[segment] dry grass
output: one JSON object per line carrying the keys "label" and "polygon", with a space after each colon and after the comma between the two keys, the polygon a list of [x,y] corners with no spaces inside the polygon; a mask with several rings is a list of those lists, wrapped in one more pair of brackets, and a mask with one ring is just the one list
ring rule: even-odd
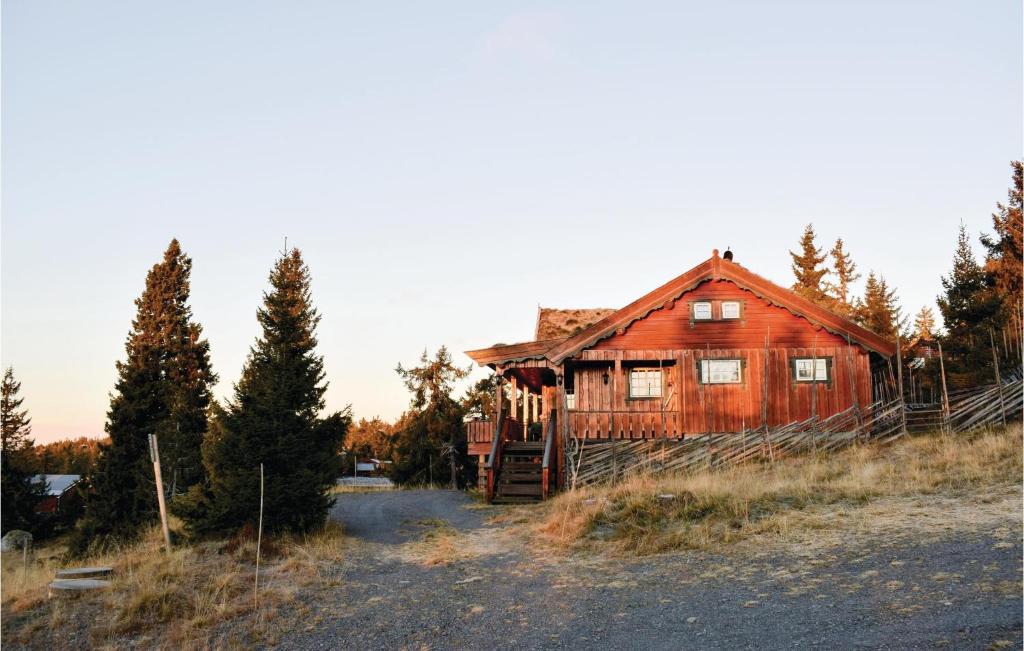
{"label": "dry grass", "polygon": [[946,493],[1020,484],[1022,460],[1022,429],[1019,425],[996,431],[947,436],[931,435],[908,438],[888,446],[862,445],[828,456],[803,456],[768,465],[750,465],[687,475],[656,477],[636,476],[614,486],[589,487],[564,494],[552,501],[537,531],[555,545],[566,548],[593,545],[602,540],[605,548],[630,553],[651,553],[680,548],[709,548],[763,534],[786,534],[796,527],[828,527],[825,519],[793,516],[820,506],[840,504],[856,508],[878,498],[942,492]]}
{"label": "dry grass", "polygon": [[208,542],[177,546],[169,553],[163,552],[159,530],[154,528],[140,542],[116,551],[87,559],[82,565],[108,565],[114,568],[111,589],[77,598],[59,597],[47,600],[46,588],[60,564],[58,547],[49,548],[44,559],[40,553],[30,571],[21,576],[16,567],[9,567],[5,553],[2,602],[4,615],[20,614],[12,629],[5,624],[3,633],[22,643],[40,647],[49,646],[44,629],[52,636],[63,626],[75,629],[94,646],[121,646],[120,642],[129,638],[155,639],[168,648],[207,648],[214,645],[211,636],[223,637],[214,629],[229,620],[238,620],[241,626],[228,637],[271,641],[276,630],[273,620],[281,607],[292,602],[297,591],[306,586],[323,581],[326,568],[343,560],[345,543],[337,524],[303,537],[286,536],[264,541],[258,606],[254,596],[255,542],[250,539],[233,540],[231,544]]}

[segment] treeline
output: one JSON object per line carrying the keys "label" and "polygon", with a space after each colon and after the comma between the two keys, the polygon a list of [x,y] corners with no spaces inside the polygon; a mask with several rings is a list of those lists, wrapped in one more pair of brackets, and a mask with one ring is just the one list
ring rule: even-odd
{"label": "treeline", "polygon": [[[995,359],[1008,357],[1012,351],[1019,366],[1022,322],[1022,200],[1022,161],[1014,161],[1007,204],[997,203],[997,210],[992,215],[992,233],[982,234],[978,240],[986,253],[980,262],[973,252],[971,236],[961,224],[953,251],[951,271],[941,277],[942,292],[935,299],[943,323],[941,328],[937,326],[935,313],[931,306],[921,306],[911,319],[902,307],[896,291],[881,274],[869,270],[862,295],[854,295],[853,286],[862,276],[840,237],[827,252],[818,246],[813,225],[806,226],[795,251],[790,252],[795,281],[791,288],[809,300],[849,318],[866,328],[891,339],[899,338],[904,345],[925,342],[942,344],[948,387],[955,389],[993,382]],[[930,357],[921,371],[922,377],[932,385],[938,385],[939,361]]]}
{"label": "treeline", "polygon": [[65,439],[34,446],[35,466],[39,474],[66,474],[85,475],[93,469],[99,456],[101,447],[108,440],[88,437],[80,437],[72,439]]}

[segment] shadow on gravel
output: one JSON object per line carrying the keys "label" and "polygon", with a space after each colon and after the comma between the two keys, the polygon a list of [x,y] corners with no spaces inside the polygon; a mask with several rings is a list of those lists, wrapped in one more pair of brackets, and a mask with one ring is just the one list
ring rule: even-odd
{"label": "shadow on gravel", "polygon": [[471,497],[459,491],[425,489],[421,490],[402,490],[374,493],[340,493],[330,515],[331,519],[341,523],[347,535],[370,542],[397,545],[418,538],[431,526],[436,526],[437,520],[442,520],[461,533],[485,527],[486,511],[465,508],[476,504]]}

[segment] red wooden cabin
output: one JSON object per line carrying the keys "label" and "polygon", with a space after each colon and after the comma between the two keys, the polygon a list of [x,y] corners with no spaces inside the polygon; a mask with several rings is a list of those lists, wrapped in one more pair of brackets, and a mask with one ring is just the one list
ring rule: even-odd
{"label": "red wooden cabin", "polygon": [[[540,311],[537,328],[538,340],[466,352],[476,363],[493,368],[505,384],[499,391],[499,413],[490,421],[468,424],[470,454],[479,455],[489,497],[505,501],[544,498],[564,480],[563,455],[568,438],[591,439],[681,438],[785,424],[818,416],[822,419],[851,407],[873,402],[872,365],[893,356],[896,344],[751,272],[715,250],[711,258],[619,310]],[[516,396],[514,403],[503,396]]]}

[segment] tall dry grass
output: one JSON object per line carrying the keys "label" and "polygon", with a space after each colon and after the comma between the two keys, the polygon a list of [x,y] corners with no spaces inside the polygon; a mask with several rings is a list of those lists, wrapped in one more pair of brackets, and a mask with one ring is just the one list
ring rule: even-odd
{"label": "tall dry grass", "polygon": [[[52,632],[65,625],[87,626],[86,634],[95,645],[119,646],[116,641],[141,635],[159,640],[161,645],[176,648],[207,648],[217,625],[234,619],[245,620],[238,632],[266,642],[273,628],[270,624],[280,607],[293,601],[296,593],[306,586],[321,581],[330,567],[344,560],[345,541],[339,526],[332,523],[308,535],[264,538],[258,603],[254,594],[255,562],[255,541],[248,537],[225,541],[177,545],[169,553],[163,550],[160,530],[154,527],[139,542],[83,560],[76,565],[109,565],[114,570],[110,589],[78,598],[59,597],[47,600],[47,586],[62,563],[58,545],[38,554],[29,571],[21,574],[15,562],[4,554],[2,606],[5,614],[16,614],[21,626],[3,631],[21,642],[34,644],[42,627]],[[92,611],[103,614],[83,623],[78,615]]]}
{"label": "tall dry grass", "polygon": [[586,545],[600,541],[615,550],[645,554],[680,548],[705,548],[733,542],[761,533],[784,533],[793,521],[786,515],[815,506],[840,503],[859,505],[878,497],[958,491],[979,487],[1019,484],[1021,480],[1022,432],[1020,424],[1000,430],[969,434],[916,436],[885,446],[870,444],[856,446],[832,455],[809,455],[780,461],[770,465],[748,465],[676,476],[634,476],[613,486],[595,486],[565,493],[553,500],[536,530],[547,540],[562,548]]}

